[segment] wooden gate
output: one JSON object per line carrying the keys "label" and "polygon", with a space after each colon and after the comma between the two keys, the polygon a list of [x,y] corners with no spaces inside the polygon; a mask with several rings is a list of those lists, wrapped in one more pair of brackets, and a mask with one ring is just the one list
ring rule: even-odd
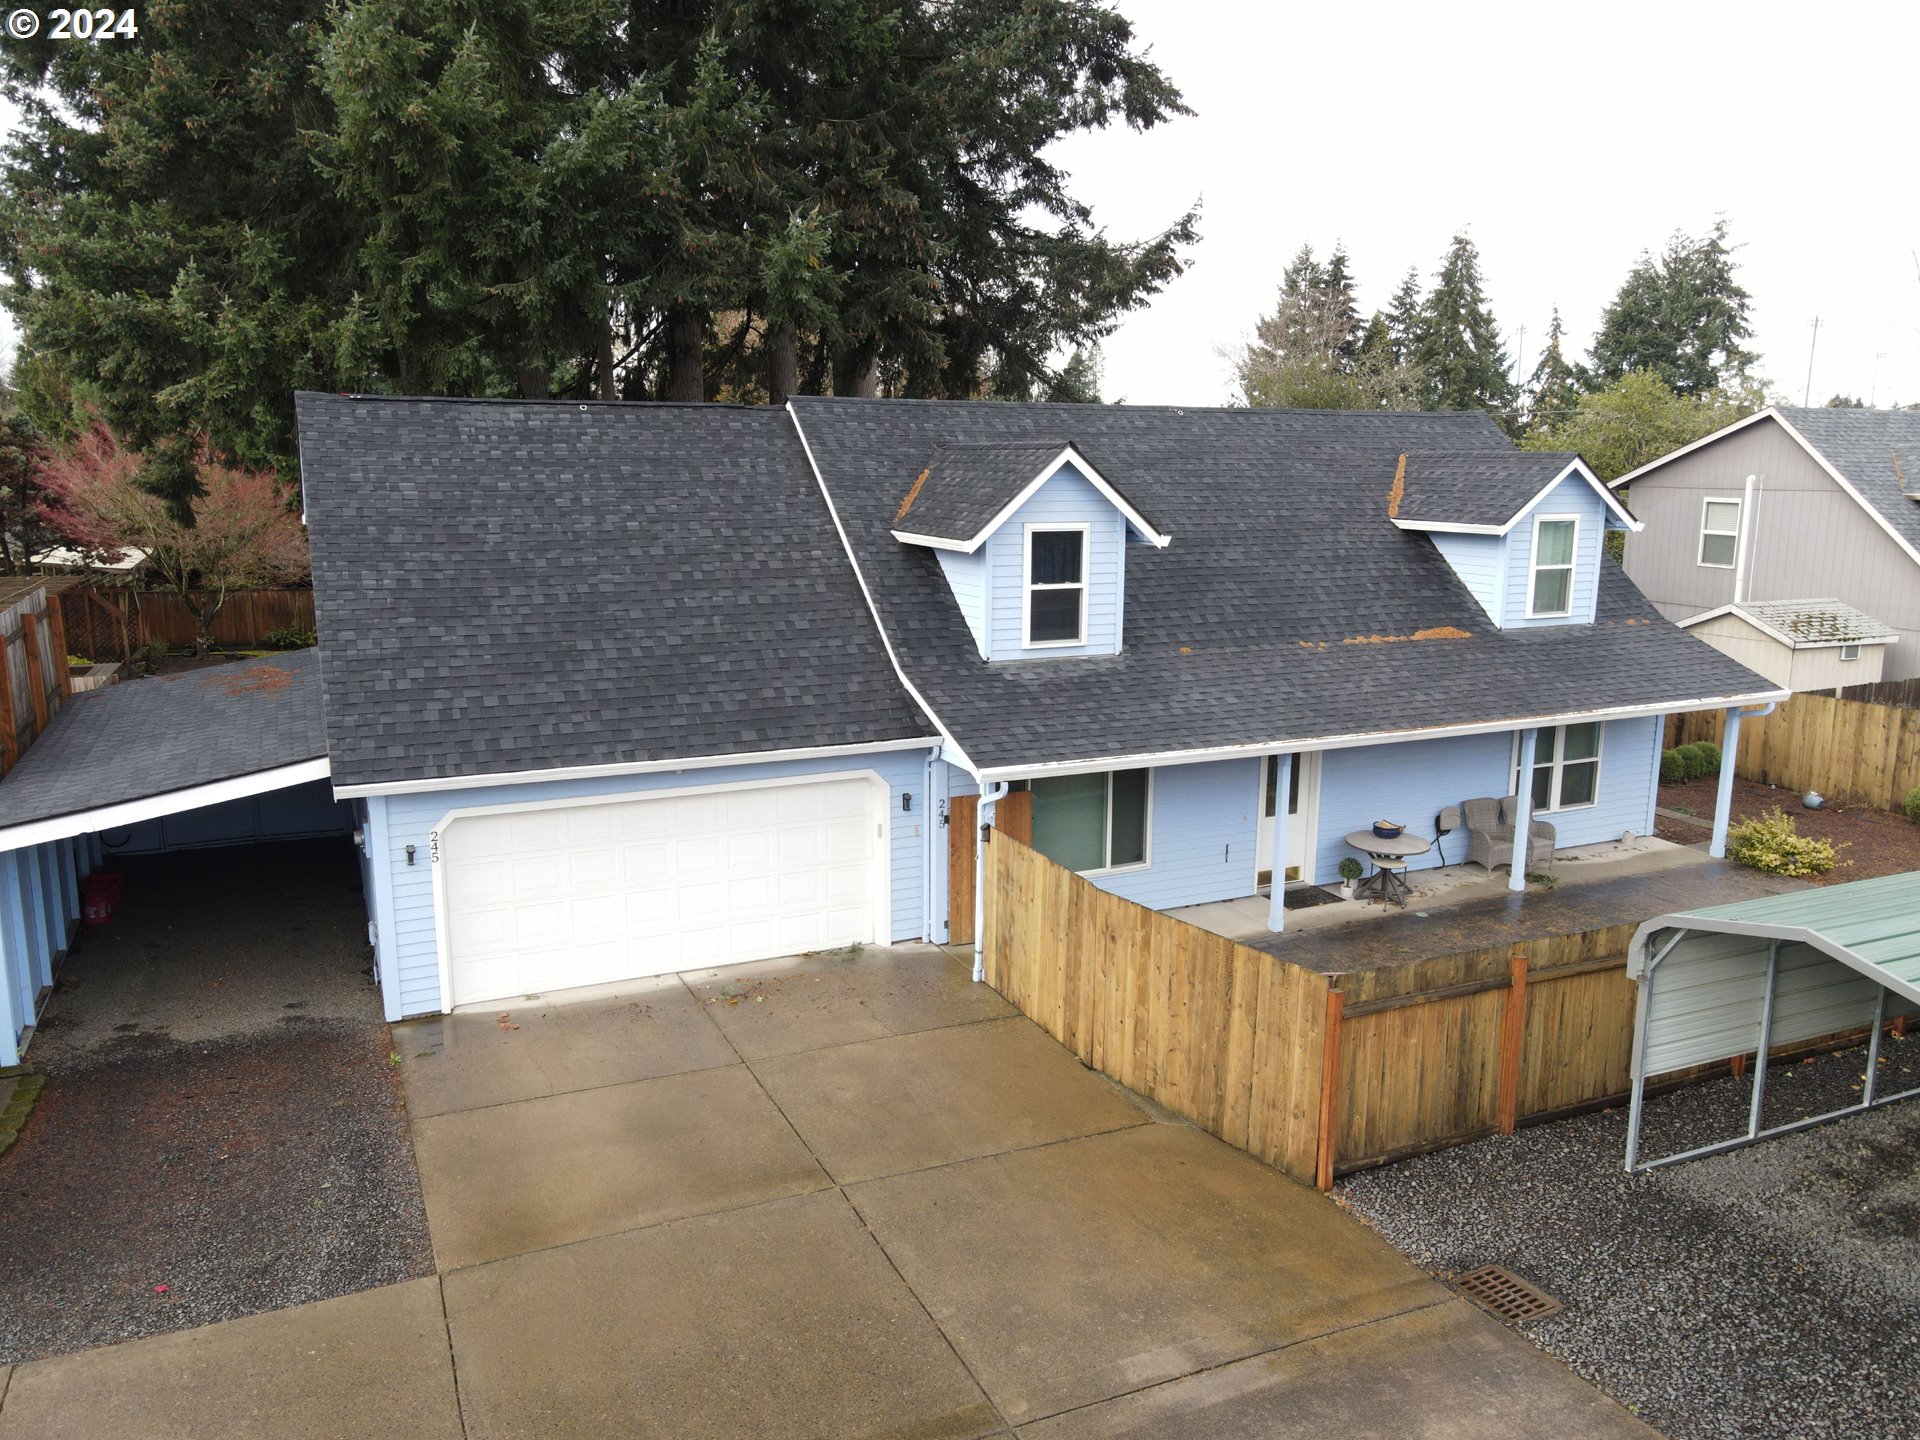
{"label": "wooden gate", "polygon": [[[978,796],[955,796],[948,801],[949,915],[949,944],[971,944],[974,940],[974,919],[976,904],[976,878],[975,867],[978,815]],[[1030,846],[1032,835],[1032,792],[1019,790],[1002,797],[995,807],[995,828]]]}

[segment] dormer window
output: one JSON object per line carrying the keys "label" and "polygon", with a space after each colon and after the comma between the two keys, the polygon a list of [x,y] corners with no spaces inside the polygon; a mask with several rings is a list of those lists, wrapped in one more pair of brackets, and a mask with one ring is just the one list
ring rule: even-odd
{"label": "dormer window", "polygon": [[1542,516],[1535,523],[1529,585],[1528,618],[1564,617],[1571,614],[1572,604],[1574,559],[1577,552],[1578,518],[1570,516]]}
{"label": "dormer window", "polygon": [[1026,527],[1025,607],[1024,642],[1025,647],[1078,646],[1086,644],[1086,556],[1089,526],[1084,524],[1064,525],[1030,525]]}

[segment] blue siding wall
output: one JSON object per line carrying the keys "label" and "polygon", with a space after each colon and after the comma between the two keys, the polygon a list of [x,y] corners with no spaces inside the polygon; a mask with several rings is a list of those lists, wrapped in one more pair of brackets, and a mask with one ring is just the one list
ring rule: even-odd
{"label": "blue siding wall", "polygon": [[92,846],[89,840],[71,837],[0,854],[0,1067],[18,1062],[20,1035],[34,1023],[37,999],[53,984],[54,961],[65,953],[82,914],[78,880],[92,870]]}
{"label": "blue siding wall", "polygon": [[[990,605],[987,658],[994,661],[1116,653],[1120,647],[1124,585],[1125,522],[1118,510],[1070,464],[1054,475],[982,546]],[[1028,523],[1089,523],[1087,566],[1087,644],[1079,647],[1022,648],[1026,533]]]}
{"label": "blue siding wall", "polygon": [[[1356,854],[1344,842],[1344,836],[1382,819],[1400,821],[1416,834],[1433,836],[1435,817],[1441,809],[1476,797],[1505,795],[1510,780],[1511,734],[1495,734],[1335,750],[1323,752],[1315,867],[1316,880],[1322,885],[1337,882],[1339,860]],[[1465,832],[1457,831],[1411,863],[1413,868],[1426,868],[1445,863],[1459,863],[1465,855]]]}
{"label": "blue siding wall", "polygon": [[1148,867],[1090,878],[1099,888],[1152,908],[1163,909],[1249,895],[1255,892],[1259,761],[1248,759],[1155,768],[1151,778]]}
{"label": "blue siding wall", "polygon": [[[475,807],[621,795],[642,796],[682,788],[866,770],[877,772],[890,786],[889,839],[892,898],[891,940],[918,939],[923,935],[926,752],[909,750],[766,764],[751,764],[603,778],[474,787],[470,789],[383,797],[381,850],[390,884],[391,926],[380,924],[382,965],[391,968],[395,982],[387,1000],[389,1012],[407,1016],[441,1010],[432,880],[427,838],[450,811]],[[903,814],[900,799],[905,792],[914,795],[914,810]],[[407,865],[405,846],[416,846],[416,864]]]}
{"label": "blue siding wall", "polygon": [[[1594,617],[1607,511],[1604,502],[1584,479],[1571,475],[1552,491],[1506,536],[1506,595],[1503,626],[1513,628],[1558,624],[1590,624]],[[1572,594],[1572,614],[1567,617],[1527,619],[1528,590],[1535,523],[1540,515],[1575,515],[1579,516]]]}
{"label": "blue siding wall", "polygon": [[1496,626],[1500,625],[1504,614],[1506,544],[1501,537],[1488,535],[1465,535],[1429,532],[1431,540]]}
{"label": "blue siding wall", "polygon": [[988,647],[985,546],[981,551],[971,555],[936,549],[935,554],[982,657],[990,659]]}
{"label": "blue siding wall", "polygon": [[18,1063],[20,1038],[26,1027],[32,1023],[38,987],[34,942],[28,923],[28,910],[22,852],[0,853],[0,983],[0,1066]]}
{"label": "blue siding wall", "polygon": [[1607,723],[1603,728],[1597,804],[1578,809],[1541,814],[1556,827],[1556,846],[1565,847],[1616,840],[1629,831],[1646,834],[1649,799],[1657,790],[1657,757],[1653,746],[1662,721],[1655,716]]}

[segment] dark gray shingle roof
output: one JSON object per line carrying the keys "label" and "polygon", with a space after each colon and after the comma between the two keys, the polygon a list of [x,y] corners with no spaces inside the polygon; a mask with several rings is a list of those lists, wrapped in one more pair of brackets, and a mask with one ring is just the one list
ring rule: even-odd
{"label": "dark gray shingle roof", "polygon": [[[908,676],[975,763],[993,768],[1516,720],[1604,707],[1665,704],[1773,692],[1776,687],[1667,622],[1609,562],[1594,624],[1496,631],[1426,535],[1394,528],[1383,508],[1399,453],[1489,452],[1503,443],[1490,418],[1477,412],[1444,415],[805,399],[792,402]],[[1175,538],[1169,548],[1128,547],[1124,652],[1114,657],[983,662],[932,553],[891,537],[902,455],[926,455],[936,444],[1008,442],[1063,432],[1083,440],[1108,476]]]}
{"label": "dark gray shingle roof", "polygon": [[397,399],[299,395],[299,430],[327,695],[327,733],[335,784],[347,785],[888,741],[933,734],[894,674],[787,414],[765,407]]}
{"label": "dark gray shingle roof", "polygon": [[1512,519],[1523,507],[1579,457],[1570,453],[1524,452],[1510,446],[1500,449],[1454,453],[1421,451],[1408,453],[1399,503],[1388,512],[1403,523],[1434,523],[1499,526]]}
{"label": "dark gray shingle roof", "polygon": [[1841,408],[1780,407],[1778,413],[1838,470],[1910,545],[1920,548],[1920,457],[1920,411]]}
{"label": "dark gray shingle roof", "polygon": [[938,445],[922,468],[902,462],[902,507],[895,512],[893,529],[955,541],[971,540],[1028,484],[1069,445],[1066,440],[1041,440],[1009,444]]}
{"label": "dark gray shingle roof", "polygon": [[0,826],[10,826],[165,794],[325,756],[319,654],[307,649],[252,663],[215,666],[174,675],[130,681],[73,697],[0,784]]}

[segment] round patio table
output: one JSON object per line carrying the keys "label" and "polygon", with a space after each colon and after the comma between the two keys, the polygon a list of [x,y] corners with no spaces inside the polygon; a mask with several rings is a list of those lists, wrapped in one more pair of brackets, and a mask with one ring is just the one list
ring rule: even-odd
{"label": "round patio table", "polygon": [[[1362,879],[1355,889],[1356,897],[1375,894],[1383,901],[1394,900],[1404,908],[1408,891],[1402,874],[1404,862],[1426,852],[1433,843],[1431,839],[1404,832],[1396,837],[1382,837],[1370,828],[1349,833],[1345,838],[1345,843],[1374,861],[1376,866],[1373,874]],[[1381,861],[1402,862],[1383,867]]]}

